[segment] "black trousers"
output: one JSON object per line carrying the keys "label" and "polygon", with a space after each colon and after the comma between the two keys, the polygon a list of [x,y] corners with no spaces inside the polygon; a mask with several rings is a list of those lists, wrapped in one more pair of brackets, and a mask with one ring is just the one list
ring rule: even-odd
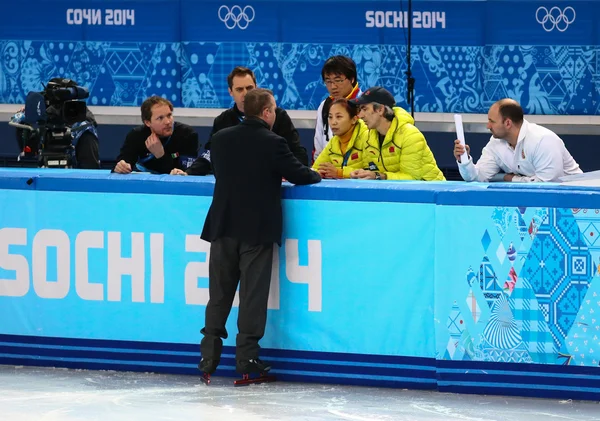
{"label": "black trousers", "polygon": [[211,243],[209,265],[209,301],[206,308],[205,327],[200,331],[204,335],[200,346],[202,358],[220,360],[222,348],[222,340],[228,337],[225,325],[231,309],[237,287],[239,281],[240,285],[239,297],[240,301],[238,317],[238,334],[236,338],[236,360],[244,360],[258,358],[260,348],[258,342],[264,335],[267,313],[267,308],[272,268],[273,244],[252,246],[231,238],[219,238]]}

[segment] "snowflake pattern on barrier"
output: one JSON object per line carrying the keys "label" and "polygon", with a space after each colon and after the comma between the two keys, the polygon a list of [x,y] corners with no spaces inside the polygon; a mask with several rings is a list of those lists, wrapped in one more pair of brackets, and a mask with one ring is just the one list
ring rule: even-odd
{"label": "snowflake pattern on barrier", "polygon": [[[363,88],[378,85],[384,86],[394,94],[400,106],[406,107],[406,47],[401,45],[314,44],[306,43],[221,43],[213,42],[141,43],[0,40],[0,103],[23,103],[27,92],[41,90],[41,84],[56,76],[70,77],[90,90],[90,104],[115,106],[126,105],[138,106],[148,96],[155,94],[168,98],[178,107],[228,107],[232,104],[225,76],[237,65],[248,66],[256,72],[258,85],[274,90],[279,105],[290,110],[315,110],[327,94],[320,73],[326,58],[336,54],[350,55],[357,64],[359,82]],[[598,95],[600,91],[600,47],[584,46],[485,46],[412,46],[416,110],[422,112],[486,113],[489,106],[498,99],[509,96],[521,102],[527,114],[600,114]]]}
{"label": "snowflake pattern on barrier", "polygon": [[[483,361],[555,364],[600,365],[600,280],[600,210],[578,209],[518,208],[491,208],[490,223],[481,236],[481,245],[485,254],[476,271],[468,267],[466,279],[469,286],[464,301],[472,319],[466,326],[483,325],[474,342],[472,335],[464,335],[465,327],[459,336],[450,332],[453,348],[459,352],[443,354],[445,359],[464,359],[467,354],[470,359]],[[473,352],[466,352],[468,346]]]}

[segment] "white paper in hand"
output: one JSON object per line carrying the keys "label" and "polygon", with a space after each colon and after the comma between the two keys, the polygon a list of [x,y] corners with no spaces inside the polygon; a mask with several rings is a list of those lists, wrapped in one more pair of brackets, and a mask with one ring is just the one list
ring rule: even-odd
{"label": "white paper in hand", "polygon": [[[461,145],[465,146],[465,139],[463,126],[462,117],[460,114],[454,114],[455,125],[456,129],[457,139],[460,141]],[[465,151],[461,157],[461,163],[466,163],[469,159],[468,154],[465,148]]]}

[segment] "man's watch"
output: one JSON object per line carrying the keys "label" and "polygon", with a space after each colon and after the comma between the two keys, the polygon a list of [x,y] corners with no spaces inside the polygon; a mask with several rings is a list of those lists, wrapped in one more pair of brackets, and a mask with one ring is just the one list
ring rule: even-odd
{"label": "man's watch", "polygon": [[375,174],[375,180],[381,180],[382,178],[380,173],[376,171]]}

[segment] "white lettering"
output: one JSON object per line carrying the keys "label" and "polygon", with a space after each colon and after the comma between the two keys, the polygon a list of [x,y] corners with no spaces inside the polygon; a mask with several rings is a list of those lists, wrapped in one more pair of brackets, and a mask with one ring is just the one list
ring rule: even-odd
{"label": "white lettering", "polygon": [[92,9],[91,18],[91,24],[94,25],[101,25],[101,10],[97,9],[93,10]]}
{"label": "white lettering", "polygon": [[90,9],[82,9],[82,11],[83,19],[86,20],[88,25],[91,23],[91,16]]}
{"label": "white lettering", "polygon": [[144,238],[144,233],[131,233],[131,258],[125,258],[121,256],[121,232],[108,232],[108,278],[107,282],[108,290],[108,301],[121,301],[121,287],[122,275],[131,275],[132,302],[144,302],[145,298],[144,289],[145,267]]}
{"label": "white lettering", "polygon": [[9,251],[10,245],[27,246],[27,230],[23,228],[2,228],[0,231],[0,268],[9,271],[14,271],[15,275],[14,279],[4,279],[0,278],[0,296],[19,297],[25,296],[28,293],[30,285],[29,270],[29,265],[26,257],[18,254],[11,254]]}
{"label": "white lettering", "polygon": [[[184,277],[186,304],[195,305],[207,305],[209,300],[209,288],[205,287],[198,287],[198,279],[200,278],[208,280],[209,276],[210,243],[203,240],[197,235],[186,235],[185,248],[186,252],[206,253],[206,257],[204,262],[191,262],[187,264]],[[280,301],[279,252],[278,247],[274,247],[273,254],[271,280],[268,303],[268,309],[280,309]],[[237,290],[231,307],[239,307],[239,290]]]}
{"label": "white lettering", "polygon": [[150,235],[150,251],[151,273],[151,286],[150,303],[164,303],[164,235],[155,233]]}
{"label": "white lettering", "polygon": [[100,301],[104,300],[104,286],[101,284],[90,283],[88,275],[89,273],[89,262],[88,249],[93,248],[100,249],[104,248],[104,233],[101,231],[83,231],[77,235],[75,243],[75,281],[76,291],[79,297],[85,300]]}
{"label": "white lettering", "polygon": [[422,22],[423,28],[431,28],[432,26],[432,16],[431,12],[422,12]]}
{"label": "white lettering", "polygon": [[413,14],[413,22],[412,27],[416,29],[420,28],[422,27],[421,20],[422,19],[421,12],[415,11]]}
{"label": "white lettering", "polygon": [[106,9],[105,12],[105,25],[113,25],[113,10],[111,9]]}
{"label": "white lettering", "polygon": [[75,9],[73,15],[74,15],[73,20],[74,24],[77,25],[81,25],[83,21],[83,13],[81,9]]}
{"label": "white lettering", "polygon": [[118,25],[122,26],[126,25],[135,26],[135,9],[105,9],[104,12],[104,22],[103,22],[101,9],[66,9],[66,21],[68,25],[112,25]]}
{"label": "white lettering", "polygon": [[[34,238],[32,248],[32,273],[34,290],[38,296],[42,298],[61,299],[66,297],[70,288],[70,243],[69,238],[65,232],[60,230],[45,229],[39,231]],[[49,281],[47,278],[47,251],[48,247],[55,247],[57,260],[56,264],[57,272],[57,277],[56,281]]]}
{"label": "white lettering", "polygon": [[377,28],[381,28],[385,26],[385,14],[386,13],[379,11],[375,13],[375,24]]}
{"label": "white lettering", "polygon": [[398,12],[394,11],[390,11],[392,12],[386,12],[386,27],[401,27],[402,25],[402,14]]}
{"label": "white lettering", "polygon": [[209,271],[210,243],[203,241],[199,235],[186,235],[185,244],[185,252],[205,253],[206,257],[204,262],[191,262],[186,265],[184,279],[186,304],[197,305],[207,305],[209,298],[209,292],[208,288],[202,288],[198,287],[198,278],[208,279]]}
{"label": "white lettering", "polygon": [[285,240],[286,268],[286,276],[291,283],[308,284],[308,310],[316,312],[322,311],[322,249],[320,240],[308,240],[308,266],[300,266],[299,261],[299,247],[298,240],[292,239]]}
{"label": "white lettering", "polygon": [[[364,25],[368,28],[378,27],[376,28],[406,28],[408,25],[408,12],[396,11],[366,11],[365,16],[366,24]],[[446,25],[445,12],[433,11],[413,11],[412,27],[418,29],[423,28],[428,29],[440,27],[445,29]]]}
{"label": "white lettering", "polygon": [[135,25],[135,11],[132,9],[129,9],[125,10],[125,19],[127,22],[128,20],[132,27],[133,26]]}
{"label": "white lettering", "polygon": [[367,28],[371,28],[375,26],[374,11],[367,11],[365,15],[366,21],[366,26]]}
{"label": "white lettering", "polygon": [[135,26],[135,9],[105,9],[105,25],[123,26],[128,25]]}
{"label": "white lettering", "polygon": [[123,23],[123,19],[122,11],[119,9],[115,9],[113,14],[114,18],[114,25],[122,25]]}
{"label": "white lettering", "polygon": [[268,304],[268,309],[279,310],[280,308],[280,278],[279,273],[280,269],[279,258],[279,247],[276,245],[274,245],[273,250],[273,258],[271,279],[269,295]]}
{"label": "white lettering", "polygon": [[435,28],[437,23],[441,23],[441,27],[444,28],[446,28],[446,17],[445,12],[435,12],[435,19],[433,22],[433,27]]}

